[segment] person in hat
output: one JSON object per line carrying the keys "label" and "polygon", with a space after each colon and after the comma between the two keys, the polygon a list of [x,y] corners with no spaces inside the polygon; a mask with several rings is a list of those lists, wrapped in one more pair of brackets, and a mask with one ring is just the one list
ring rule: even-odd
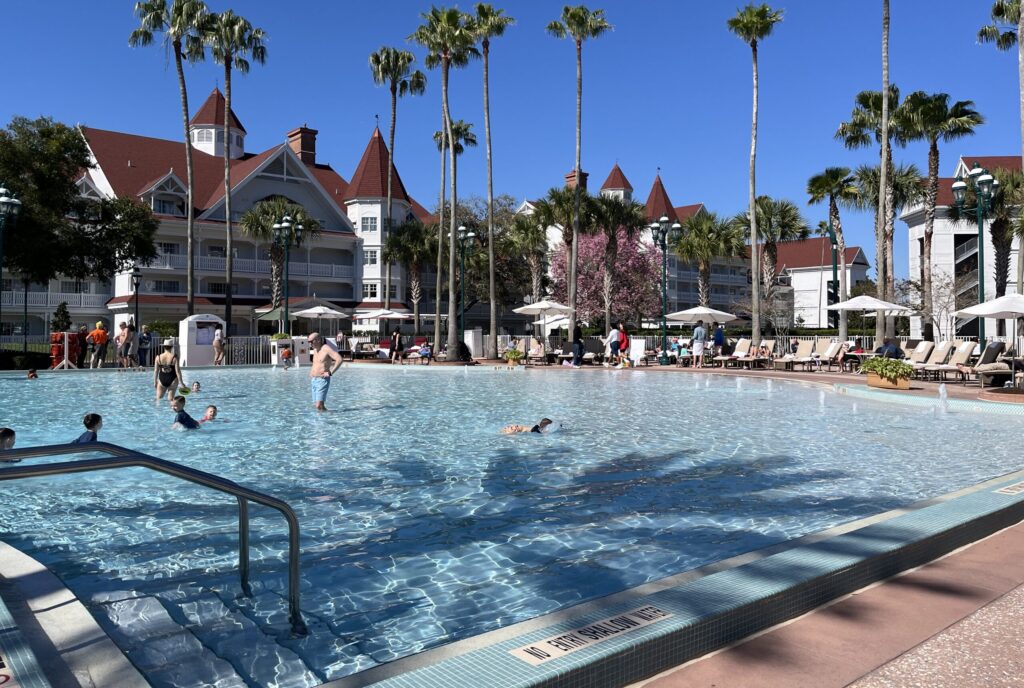
{"label": "person in hat", "polygon": [[165,397],[172,400],[180,387],[184,386],[182,380],[178,357],[174,352],[174,339],[168,338],[163,341],[163,350],[154,360],[154,386],[156,390],[156,400],[160,400]]}

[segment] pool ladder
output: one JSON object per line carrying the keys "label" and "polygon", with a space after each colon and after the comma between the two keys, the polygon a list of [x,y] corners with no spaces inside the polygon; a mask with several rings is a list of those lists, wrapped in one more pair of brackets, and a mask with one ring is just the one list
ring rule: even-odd
{"label": "pool ladder", "polygon": [[2,453],[6,461],[81,453],[104,453],[106,457],[33,465],[8,465],[0,469],[0,481],[132,467],[141,467],[176,477],[212,489],[235,496],[239,506],[239,568],[241,588],[245,596],[252,596],[250,581],[248,501],[252,501],[279,511],[287,520],[289,531],[289,582],[288,589],[289,617],[292,633],[297,636],[307,636],[308,630],[301,616],[299,584],[299,524],[294,510],[284,501],[250,489],[218,476],[105,442],[63,444],[8,450]]}

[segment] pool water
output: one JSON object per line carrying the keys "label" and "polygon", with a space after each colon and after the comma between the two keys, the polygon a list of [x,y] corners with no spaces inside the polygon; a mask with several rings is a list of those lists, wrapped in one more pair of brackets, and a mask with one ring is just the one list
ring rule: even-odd
{"label": "pool water", "polygon": [[[237,505],[233,498],[139,468],[0,483],[3,497],[0,537],[49,566],[77,594],[155,686],[218,685],[310,686],[435,646],[537,616],[728,557],[970,485],[1022,467],[1011,440],[1024,428],[1024,419],[847,397],[815,384],[751,378],[606,370],[574,372],[374,366],[348,366],[335,375],[324,415],[312,410],[306,370],[200,370],[185,377],[202,381],[203,392],[188,397],[187,410],[198,418],[208,403],[220,407],[220,419],[196,432],[173,431],[168,404],[154,402],[150,373],[50,374],[37,381],[0,377],[0,424],[18,429],[18,447],[70,441],[82,433],[81,414],[102,413],[101,439],[211,472],[285,500],[296,510],[302,527],[302,606],[311,636],[288,638],[285,606],[287,530],[274,511],[251,506],[255,597],[237,598]],[[505,423],[533,424],[544,415],[563,423],[554,434],[501,435]]]}

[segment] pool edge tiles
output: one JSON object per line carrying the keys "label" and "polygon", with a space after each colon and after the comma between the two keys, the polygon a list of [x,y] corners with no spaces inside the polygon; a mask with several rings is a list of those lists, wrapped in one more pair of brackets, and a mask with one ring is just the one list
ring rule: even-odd
{"label": "pool edge tiles", "polygon": [[1019,471],[921,504],[920,508],[898,510],[859,522],[861,527],[803,544],[636,598],[600,606],[587,605],[587,611],[563,610],[556,621],[446,658],[443,647],[436,651],[441,660],[400,673],[372,670],[325,684],[334,688],[373,686],[377,688],[475,688],[485,675],[491,688],[615,686],[642,680],[805,613],[842,596],[938,558],[1024,519],[1024,472]]}
{"label": "pool edge tiles", "polygon": [[0,685],[22,688],[50,688],[51,684],[46,678],[32,649],[16,623],[4,600],[0,597]]}

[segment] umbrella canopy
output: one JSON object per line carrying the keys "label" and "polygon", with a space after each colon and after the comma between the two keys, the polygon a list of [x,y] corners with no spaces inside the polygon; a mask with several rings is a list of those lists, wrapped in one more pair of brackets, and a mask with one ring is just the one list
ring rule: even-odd
{"label": "umbrella canopy", "polygon": [[318,306],[295,312],[295,316],[307,318],[332,319],[342,319],[351,317],[346,314],[324,306]]}
{"label": "umbrella canopy", "polygon": [[956,312],[957,317],[984,317],[1000,319],[1013,319],[1024,316],[1024,294],[1009,294]]}
{"label": "umbrella canopy", "polygon": [[665,315],[666,320],[678,322],[693,323],[700,321],[719,323],[727,323],[738,319],[735,315],[725,312],[702,306],[696,307]]}
{"label": "umbrella canopy", "polygon": [[387,309],[379,309],[365,313],[356,314],[356,318],[360,320],[403,320],[412,318],[411,314],[406,313],[402,313]]}
{"label": "umbrella canopy", "polygon": [[913,312],[911,308],[897,304],[888,302],[866,295],[862,295],[846,301],[828,306],[826,310],[843,311],[884,311],[890,314],[905,314]]}
{"label": "umbrella canopy", "polygon": [[571,313],[573,308],[553,301],[543,300],[530,304],[526,304],[523,306],[513,309],[514,312],[519,314],[541,316],[547,317]]}

